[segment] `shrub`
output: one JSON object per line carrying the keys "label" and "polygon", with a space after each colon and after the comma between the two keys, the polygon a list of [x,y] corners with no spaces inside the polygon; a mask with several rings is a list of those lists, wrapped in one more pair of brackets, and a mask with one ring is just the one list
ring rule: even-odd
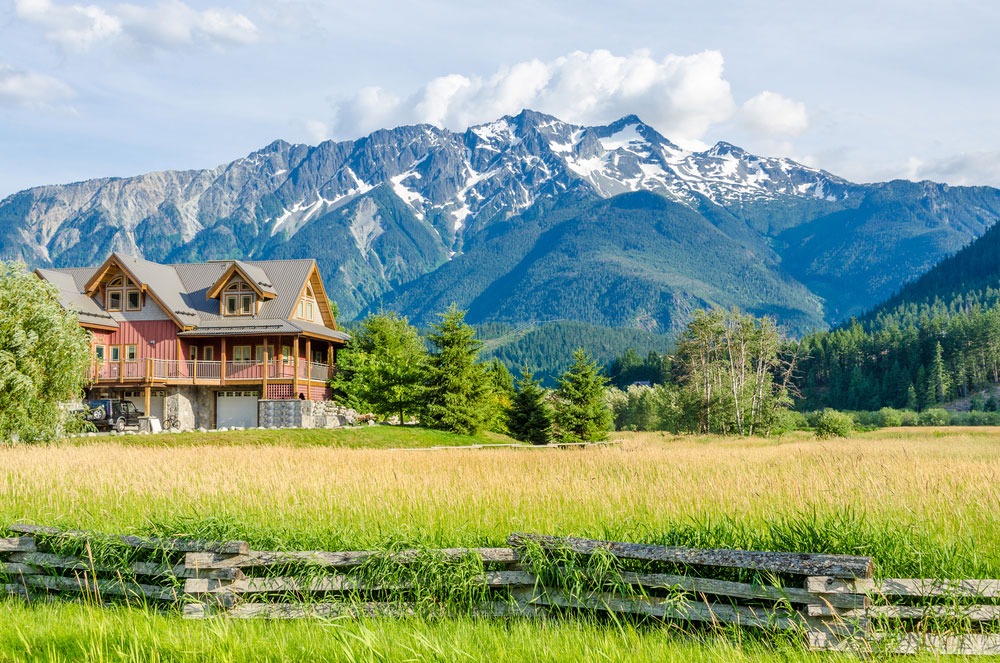
{"label": "shrub", "polygon": [[909,409],[900,411],[901,425],[904,426],[916,426],[918,423],[918,414],[914,411]]}
{"label": "shrub", "polygon": [[853,419],[848,414],[828,408],[823,410],[816,416],[814,427],[816,435],[821,438],[844,437],[848,436],[853,432],[854,424]]}
{"label": "shrub", "polygon": [[950,412],[941,408],[930,408],[919,414],[919,424],[922,426],[946,426],[950,424],[952,416]]}
{"label": "shrub", "polygon": [[809,423],[805,414],[794,410],[784,409],[779,409],[776,415],[772,430],[774,434],[780,435],[786,432],[794,430],[803,430],[809,427]]}
{"label": "shrub", "polygon": [[881,427],[897,427],[903,425],[903,413],[895,409],[887,407],[884,407],[877,412],[877,425]]}

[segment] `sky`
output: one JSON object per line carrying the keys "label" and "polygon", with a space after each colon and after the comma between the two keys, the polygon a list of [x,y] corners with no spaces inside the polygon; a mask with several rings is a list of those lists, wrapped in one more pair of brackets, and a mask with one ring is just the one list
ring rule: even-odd
{"label": "sky", "polygon": [[48,0],[0,0],[0,198],[31,186],[170,169],[208,168],[239,158],[279,138],[298,143],[353,139],[382,127],[425,122],[457,130],[529,107],[576,123],[605,124],[632,112],[680,145],[694,149],[725,140],[758,154],[786,156],[859,182],[904,178],[941,181],[956,185],[1000,185],[1000,77],[995,68],[1000,59],[1000,3],[957,0],[811,3],[764,0],[697,2],[648,2],[419,0],[350,2],[309,0],[164,0],[123,2]]}

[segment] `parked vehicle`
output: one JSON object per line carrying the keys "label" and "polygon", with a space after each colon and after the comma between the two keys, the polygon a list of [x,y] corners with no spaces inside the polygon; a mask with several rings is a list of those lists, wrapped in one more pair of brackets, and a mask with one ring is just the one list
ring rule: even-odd
{"label": "parked vehicle", "polygon": [[112,430],[123,431],[128,426],[139,426],[139,417],[144,416],[143,412],[138,410],[133,402],[126,400],[104,399],[88,400],[88,410],[84,418],[91,423],[99,430]]}

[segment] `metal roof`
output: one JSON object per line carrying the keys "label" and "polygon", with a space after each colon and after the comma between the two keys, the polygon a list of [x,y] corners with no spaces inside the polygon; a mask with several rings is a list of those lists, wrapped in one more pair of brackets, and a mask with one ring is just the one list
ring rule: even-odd
{"label": "metal roof", "polygon": [[[109,327],[119,327],[118,323],[93,300],[82,293],[82,284],[79,284],[73,273],[66,273],[71,270],[64,271],[48,269],[38,269],[37,272],[41,277],[50,282],[58,288],[61,301],[66,308],[77,312],[79,321],[84,324],[97,325]],[[89,277],[84,277],[84,284]]]}
{"label": "metal roof", "polygon": [[[290,320],[315,263],[313,259],[299,259],[260,261],[219,261],[165,265],[116,253],[114,257],[168,308],[185,325],[193,325],[195,329],[180,333],[185,336],[210,335],[277,333],[295,334],[304,332],[340,341],[349,341],[349,335],[322,325],[299,320]],[[274,298],[264,300],[259,313],[252,316],[221,316],[218,299],[207,299],[206,292],[235,262],[247,276],[255,279],[260,287],[274,293]],[[88,324],[83,315],[95,317],[91,324],[118,326],[98,301],[83,294],[84,286],[94,275],[98,267],[37,270],[39,275],[58,286],[64,306],[81,312],[81,322]]]}

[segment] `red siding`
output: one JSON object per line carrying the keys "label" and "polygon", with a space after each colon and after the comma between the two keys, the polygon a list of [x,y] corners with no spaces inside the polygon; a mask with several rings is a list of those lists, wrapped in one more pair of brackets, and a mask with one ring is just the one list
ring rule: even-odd
{"label": "red siding", "polygon": [[137,357],[141,359],[150,358],[171,360],[176,359],[177,327],[175,323],[169,320],[151,320],[147,321],[119,321],[119,329],[108,336],[103,342],[108,345],[128,345],[135,344],[137,348]]}

